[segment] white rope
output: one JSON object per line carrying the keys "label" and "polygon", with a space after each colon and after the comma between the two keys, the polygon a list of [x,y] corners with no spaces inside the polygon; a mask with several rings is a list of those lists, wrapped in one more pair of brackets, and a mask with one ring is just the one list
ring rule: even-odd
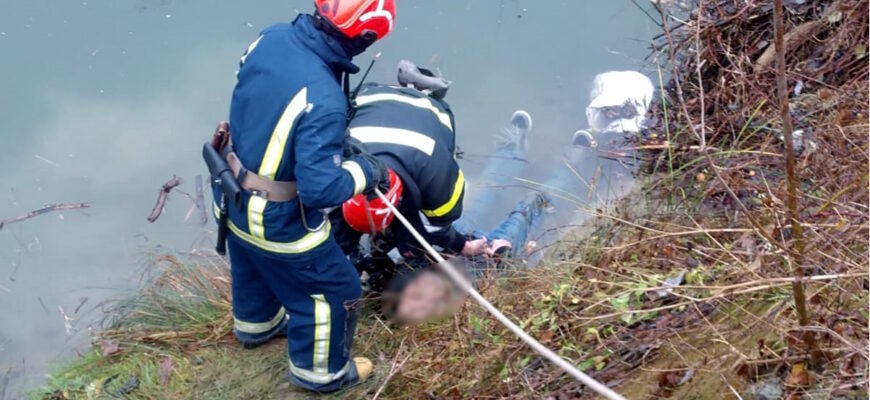
{"label": "white rope", "polygon": [[624,397],[584,373],[567,361],[529,335],[496,308],[478,292],[472,286],[467,280],[432,247],[385,196],[379,189],[375,188],[375,192],[378,196],[390,209],[400,221],[431,256],[435,258],[450,278],[499,321],[533,349],[576,379],[604,397],[611,400],[626,400]]}

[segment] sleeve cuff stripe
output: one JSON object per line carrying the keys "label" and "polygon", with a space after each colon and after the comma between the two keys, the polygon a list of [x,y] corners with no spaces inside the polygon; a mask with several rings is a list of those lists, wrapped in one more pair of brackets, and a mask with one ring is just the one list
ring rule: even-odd
{"label": "sleeve cuff stripe", "polygon": [[353,179],[354,183],[354,196],[362,193],[366,186],[366,180],[365,175],[361,167],[357,162],[348,160],[343,162],[341,166],[344,169],[349,172]]}

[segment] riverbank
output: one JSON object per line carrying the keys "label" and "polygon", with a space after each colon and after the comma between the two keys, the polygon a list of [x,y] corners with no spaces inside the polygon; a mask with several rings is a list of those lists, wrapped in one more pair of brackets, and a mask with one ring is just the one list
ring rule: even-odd
{"label": "riverbank", "polygon": [[[579,210],[594,215],[588,236],[562,239],[538,268],[489,277],[479,284],[482,293],[531,334],[628,398],[801,398],[867,398],[868,356],[868,131],[867,2],[852,1],[808,1],[785,7],[786,81],[795,133],[801,132],[795,166],[800,230],[790,223],[784,135],[778,106],[772,6],[721,0],[706,8],[663,18],[668,33],[659,37],[653,62],[668,79],[652,113],[652,129],[634,144],[644,161],[640,192],[603,210]],[[306,394],[278,389],[286,373],[286,350],[280,341],[256,350],[243,350],[232,340],[228,268],[222,260],[206,255],[155,255],[155,276],[139,296],[115,304],[93,350],[52,373],[45,387],[33,391],[32,398],[94,398],[118,396],[147,399],[198,398],[304,398]],[[531,353],[477,306],[469,304],[448,321],[399,330],[380,322],[373,310],[364,313],[354,351],[375,361],[375,377],[341,398],[586,398],[594,395]],[[798,287],[805,293],[804,302],[794,300]]]}

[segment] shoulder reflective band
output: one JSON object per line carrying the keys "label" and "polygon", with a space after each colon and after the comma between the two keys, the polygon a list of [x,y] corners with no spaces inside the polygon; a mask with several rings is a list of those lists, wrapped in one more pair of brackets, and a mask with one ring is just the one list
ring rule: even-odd
{"label": "shoulder reflective band", "polygon": [[363,106],[372,103],[382,101],[395,101],[431,111],[439,120],[444,126],[453,131],[450,115],[442,111],[435,106],[429,98],[422,98],[414,97],[391,93],[378,93],[376,94],[364,95],[358,96],[355,100],[357,106]]}
{"label": "shoulder reflective band", "polygon": [[564,359],[529,335],[497,309],[478,292],[473,287],[465,278],[434,249],[408,221],[395,206],[393,206],[379,189],[375,188],[374,193],[392,210],[396,217],[408,230],[426,251],[435,259],[446,274],[459,286],[501,323],[537,352],[579,381],[609,400],[626,400],[625,398],[606,386],[585,374],[573,365]]}

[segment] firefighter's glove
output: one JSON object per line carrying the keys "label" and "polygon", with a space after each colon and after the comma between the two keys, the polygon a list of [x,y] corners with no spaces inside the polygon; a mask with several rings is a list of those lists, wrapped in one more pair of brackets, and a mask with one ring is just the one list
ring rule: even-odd
{"label": "firefighter's glove", "polygon": [[363,143],[353,137],[347,136],[344,143],[343,148],[343,157],[347,159],[351,158],[362,153],[366,152]]}
{"label": "firefighter's glove", "polygon": [[371,175],[367,181],[366,186],[363,192],[368,200],[373,200],[379,197],[375,192],[376,187],[380,192],[386,194],[390,188],[390,182],[388,169],[382,161],[376,157],[366,152],[361,152],[353,157],[359,162],[367,164],[368,168],[371,172]]}

